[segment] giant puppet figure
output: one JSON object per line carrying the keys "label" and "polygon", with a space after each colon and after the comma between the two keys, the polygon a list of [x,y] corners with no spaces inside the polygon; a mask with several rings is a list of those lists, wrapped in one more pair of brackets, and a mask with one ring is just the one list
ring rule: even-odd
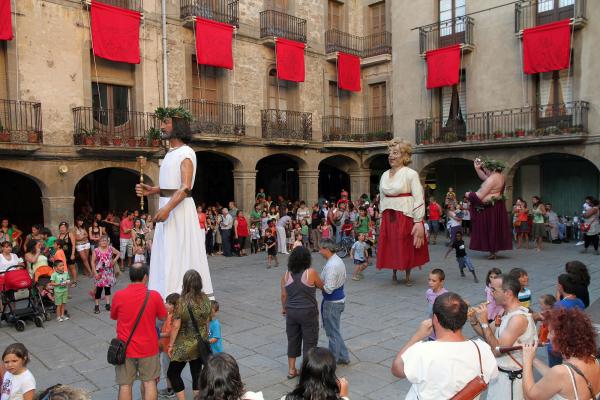
{"label": "giant puppet figure", "polygon": [[423,220],[425,215],[424,192],[417,172],[407,166],[411,163],[412,148],[410,144],[398,139],[393,139],[388,145],[390,169],[384,172],[380,181],[380,202],[381,222],[377,258],[377,269],[393,269],[393,281],[397,282],[397,270],[404,270],[406,275],[405,285],[411,286],[410,273],[412,268],[421,266],[429,261],[429,254],[424,232]]}
{"label": "giant puppet figure", "polygon": [[191,268],[197,270],[202,278],[203,290],[210,298],[214,298],[212,285],[205,247],[194,201],[191,195],[196,173],[196,154],[187,144],[192,139],[189,123],[191,116],[187,111],[181,108],[159,108],[156,113],[161,122],[161,139],[169,141],[169,149],[162,162],[159,175],[159,186],[154,187],[143,184],[136,185],[137,196],[159,195],[159,208],[154,219],[156,225],[152,248],[152,255],[150,264],[149,289],[158,291],[163,298],[174,292],[181,292],[184,273]]}
{"label": "giant puppet figure", "polygon": [[474,167],[477,174],[483,182],[478,192],[466,192],[470,204],[471,226],[471,234],[470,249],[480,251],[490,252],[489,259],[495,259],[498,251],[512,249],[512,240],[511,229],[505,203],[504,193],[505,185],[505,177],[501,174],[505,167],[504,163],[494,160],[477,158],[474,162]]}

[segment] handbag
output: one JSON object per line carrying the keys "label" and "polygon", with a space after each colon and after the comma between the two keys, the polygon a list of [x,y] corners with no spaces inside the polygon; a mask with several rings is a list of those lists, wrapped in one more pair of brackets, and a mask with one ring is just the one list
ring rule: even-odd
{"label": "handbag", "polygon": [[516,220],[513,225],[515,226],[513,227],[520,227],[522,222],[523,221],[517,220]]}
{"label": "handbag", "polygon": [[472,400],[483,392],[487,389],[488,385],[485,381],[483,376],[481,356],[480,350],[477,344],[473,341],[472,341],[477,349],[479,361],[480,370],[480,374],[471,380],[458,392],[449,400]]}
{"label": "handbag", "polygon": [[198,343],[199,357],[200,361],[205,365],[212,354],[212,350],[209,343],[202,337],[199,327],[196,320],[194,316],[190,305],[188,303],[188,312],[195,330],[199,337]]}
{"label": "handbag", "polygon": [[151,291],[147,290],[144,302],[139,312],[135,322],[128,338],[126,342],[118,338],[113,338],[110,343],[107,353],[107,360],[109,364],[114,365],[121,365],[125,363],[126,355],[126,350],[130,342],[142,316],[146,306],[149,298],[150,292]]}

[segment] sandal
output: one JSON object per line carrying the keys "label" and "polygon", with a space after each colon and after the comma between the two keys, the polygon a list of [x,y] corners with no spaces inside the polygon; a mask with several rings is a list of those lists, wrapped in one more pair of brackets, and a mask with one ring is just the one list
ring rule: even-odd
{"label": "sandal", "polygon": [[71,283],[71,287],[73,288],[77,287],[77,282],[76,281]]}
{"label": "sandal", "polygon": [[298,375],[298,371],[296,370],[292,370],[294,371],[288,371],[287,379],[290,380],[296,378]]}

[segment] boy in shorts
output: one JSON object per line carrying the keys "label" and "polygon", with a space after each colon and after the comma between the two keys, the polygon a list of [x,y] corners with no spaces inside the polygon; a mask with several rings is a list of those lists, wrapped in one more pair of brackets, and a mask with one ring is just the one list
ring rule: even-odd
{"label": "boy in shorts", "polygon": [[57,260],[54,264],[55,271],[51,274],[50,285],[54,290],[54,300],[56,307],[57,321],[62,322],[67,320],[70,318],[65,315],[65,305],[68,300],[68,288],[70,284],[70,276],[65,270],[65,265],[63,261]]}
{"label": "boy in shorts", "polygon": [[361,232],[358,236],[358,239],[353,245],[350,252],[356,266],[355,270],[353,274],[352,280],[358,281],[364,278],[362,272],[368,267],[367,261],[368,257],[367,248],[368,246],[365,241],[365,234]]}

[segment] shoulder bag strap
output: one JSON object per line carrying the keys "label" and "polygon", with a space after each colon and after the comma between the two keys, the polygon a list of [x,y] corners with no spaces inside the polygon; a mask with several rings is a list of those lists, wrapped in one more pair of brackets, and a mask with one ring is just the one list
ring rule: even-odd
{"label": "shoulder bag strap", "polygon": [[199,334],[201,337],[201,331],[200,333],[199,327],[195,318],[193,314],[191,306],[188,304],[187,308],[189,313],[192,324],[197,334]]}
{"label": "shoulder bag strap", "polygon": [[146,306],[149,298],[150,292],[151,291],[147,290],[144,302],[140,310],[133,327],[125,346],[125,348],[127,348],[130,342],[137,327],[142,316]]}
{"label": "shoulder bag strap", "polygon": [[580,369],[574,365],[570,363],[566,362],[564,362],[564,366],[565,365],[579,375],[584,379],[590,392],[591,398],[592,400],[596,400],[596,396],[595,395],[592,384],[590,382]]}
{"label": "shoulder bag strap", "polygon": [[480,375],[483,380],[483,378],[482,363],[480,350],[478,346],[474,340],[471,340],[472,342],[475,346],[477,350],[478,354],[479,363],[480,369]]}

